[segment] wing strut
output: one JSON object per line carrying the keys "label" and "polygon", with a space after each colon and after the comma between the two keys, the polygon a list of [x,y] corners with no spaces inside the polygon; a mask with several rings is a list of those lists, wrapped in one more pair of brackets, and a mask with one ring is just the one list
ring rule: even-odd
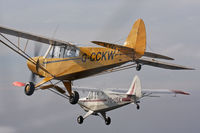
{"label": "wing strut", "polygon": [[[3,41],[1,39],[0,42],[15,52],[21,56],[29,61],[35,65],[36,65],[42,69],[44,71],[49,74],[53,77],[56,77],[54,75],[49,72],[43,67],[34,60],[27,54],[18,47],[8,39],[0,33],[0,35],[4,38],[16,48],[14,48],[12,47]],[[17,49],[19,50],[16,50]],[[21,52],[23,53],[20,53]]]}
{"label": "wing strut", "polygon": [[[23,51],[17,46],[7,38],[5,36],[0,33],[0,34],[4,39],[7,40],[10,44],[12,44],[15,48],[19,50],[18,51],[11,47],[11,46],[8,45],[9,45],[2,41],[1,39],[1,42],[12,50],[15,51],[17,53],[27,59],[27,57],[30,58],[32,60],[31,62],[34,64],[33,62],[37,63],[27,54]],[[27,57],[25,57],[20,53],[21,51],[24,55],[27,56]],[[18,42],[19,43],[19,42]],[[17,51],[17,52],[16,51]],[[20,51],[20,52],[19,51]],[[19,52],[19,53],[18,53]],[[29,60],[30,61],[30,60]],[[32,61],[33,61],[33,62]]]}

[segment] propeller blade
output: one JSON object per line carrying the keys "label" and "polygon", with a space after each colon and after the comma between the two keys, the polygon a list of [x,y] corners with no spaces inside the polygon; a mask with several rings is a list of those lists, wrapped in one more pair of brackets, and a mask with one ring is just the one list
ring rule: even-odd
{"label": "propeller blade", "polygon": [[[41,47],[41,45],[37,43],[35,43],[34,45],[33,54],[34,52],[34,57],[36,57],[40,55]],[[35,82],[36,80],[36,74],[32,73],[30,79],[31,82]],[[39,60],[38,62],[37,60],[37,64],[36,68],[38,69]]]}
{"label": "propeller blade", "polygon": [[41,45],[40,45],[37,43],[35,43],[34,46],[34,57],[39,56],[41,49]]}
{"label": "propeller blade", "polygon": [[20,82],[16,81],[12,83],[12,85],[18,87],[22,87],[26,85],[27,84]]}

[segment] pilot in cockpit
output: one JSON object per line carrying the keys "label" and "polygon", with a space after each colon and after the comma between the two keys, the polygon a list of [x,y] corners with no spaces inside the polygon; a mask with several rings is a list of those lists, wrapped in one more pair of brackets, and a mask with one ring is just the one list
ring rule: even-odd
{"label": "pilot in cockpit", "polygon": [[48,57],[55,58],[64,58],[71,57],[75,57],[79,56],[79,50],[72,47],[64,46],[54,46],[50,51]]}

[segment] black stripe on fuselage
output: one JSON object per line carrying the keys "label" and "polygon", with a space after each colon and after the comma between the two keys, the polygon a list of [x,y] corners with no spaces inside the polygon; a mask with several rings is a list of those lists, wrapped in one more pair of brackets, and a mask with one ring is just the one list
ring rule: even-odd
{"label": "black stripe on fuselage", "polygon": [[57,60],[51,61],[43,62],[43,64],[47,64],[59,62],[68,61],[73,60],[77,60],[82,59],[80,57],[78,58],[71,58],[67,59]]}

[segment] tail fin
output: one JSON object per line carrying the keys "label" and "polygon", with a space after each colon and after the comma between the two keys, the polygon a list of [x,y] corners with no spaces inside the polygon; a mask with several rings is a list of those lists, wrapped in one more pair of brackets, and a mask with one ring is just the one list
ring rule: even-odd
{"label": "tail fin", "polygon": [[131,31],[130,32],[124,44],[124,46],[131,48],[133,48],[135,50],[136,54],[139,58],[143,55],[144,55],[144,53],[146,49],[146,32],[144,22],[142,19],[138,19],[134,24]]}
{"label": "tail fin", "polygon": [[134,95],[138,98],[141,98],[142,94],[141,93],[141,85],[139,77],[136,75],[134,78],[132,83],[127,93],[127,95]]}

